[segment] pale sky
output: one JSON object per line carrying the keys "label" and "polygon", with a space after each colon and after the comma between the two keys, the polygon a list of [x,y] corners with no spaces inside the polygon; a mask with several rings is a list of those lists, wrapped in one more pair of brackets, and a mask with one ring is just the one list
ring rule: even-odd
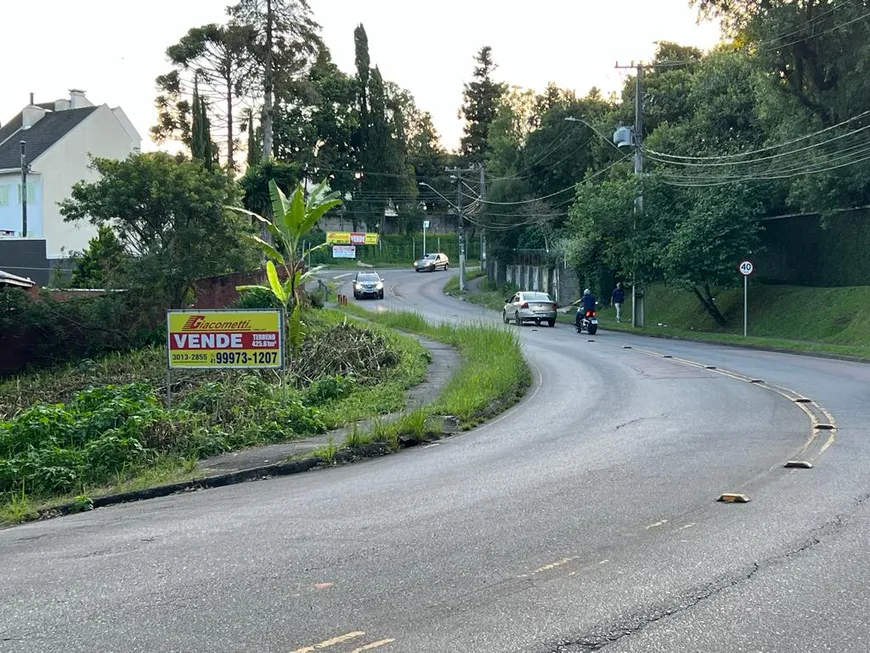
{"label": "pale sky", "polygon": [[[651,57],[657,41],[674,41],[707,49],[719,40],[718,26],[706,23],[699,25],[687,0],[543,0],[529,3],[507,0],[310,0],[316,20],[323,26],[323,37],[340,69],[354,72],[353,28],[362,21],[369,37],[372,64],[378,64],[384,77],[411,91],[419,107],[430,112],[447,148],[456,148],[463,127],[457,117],[464,83],[471,77],[474,53],[483,45],[492,45],[498,81],[542,91],[549,80],[584,95],[594,85],[606,92],[618,89],[626,72],[615,70],[613,66]],[[94,104],[121,105],[143,138],[143,150],[156,149],[147,134],[156,117],[154,77],[169,70],[164,51],[191,27],[224,20],[226,0],[43,0],[37,3],[3,1],[3,22],[12,28],[4,30],[0,47],[7,62],[0,94],[0,123],[5,123],[26,105],[31,91],[39,103],[66,97],[70,88],[83,89]],[[38,31],[14,27],[38,25]]]}

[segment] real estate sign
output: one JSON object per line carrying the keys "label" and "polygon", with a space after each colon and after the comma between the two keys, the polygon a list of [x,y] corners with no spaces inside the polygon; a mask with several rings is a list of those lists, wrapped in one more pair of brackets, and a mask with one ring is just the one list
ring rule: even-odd
{"label": "real estate sign", "polygon": [[351,245],[352,246],[344,245],[334,245],[332,248],[332,254],[333,258],[347,258],[354,259],[356,256],[356,247]]}
{"label": "real estate sign", "polygon": [[327,232],[326,237],[327,244],[348,245],[377,245],[379,241],[377,233],[350,232]]}
{"label": "real estate sign", "polygon": [[258,368],[283,368],[283,347],[282,312],[278,310],[203,310],[199,311],[168,311],[167,316],[167,336],[168,364],[170,369],[194,368],[201,369]]}

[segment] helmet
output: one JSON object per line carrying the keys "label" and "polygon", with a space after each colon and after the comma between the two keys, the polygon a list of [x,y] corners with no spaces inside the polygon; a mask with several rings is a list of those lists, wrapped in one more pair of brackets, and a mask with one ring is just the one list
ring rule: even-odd
{"label": "helmet", "polygon": [[588,288],[584,290],[583,295],[586,296],[591,294],[589,289]]}

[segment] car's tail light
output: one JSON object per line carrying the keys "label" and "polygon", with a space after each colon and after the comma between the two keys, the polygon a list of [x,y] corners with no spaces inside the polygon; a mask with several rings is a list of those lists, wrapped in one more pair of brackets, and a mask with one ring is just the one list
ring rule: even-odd
{"label": "car's tail light", "polygon": [[528,302],[525,302],[521,304],[520,308],[524,309],[528,309],[529,307],[529,306]]}

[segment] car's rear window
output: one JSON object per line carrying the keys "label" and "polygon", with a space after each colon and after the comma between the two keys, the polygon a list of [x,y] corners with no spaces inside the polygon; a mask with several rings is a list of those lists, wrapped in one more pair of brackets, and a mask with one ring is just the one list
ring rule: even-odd
{"label": "car's rear window", "polygon": [[536,292],[530,292],[522,294],[523,298],[528,301],[537,301],[552,302],[552,301],[548,294],[544,293]]}

